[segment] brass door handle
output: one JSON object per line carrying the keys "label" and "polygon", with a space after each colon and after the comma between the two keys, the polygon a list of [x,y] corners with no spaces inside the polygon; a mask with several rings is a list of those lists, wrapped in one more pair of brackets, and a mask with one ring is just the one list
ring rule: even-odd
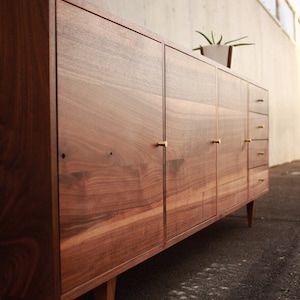
{"label": "brass door handle", "polygon": [[166,141],[159,141],[158,143],[157,141],[157,146],[161,146],[166,147],[168,146],[168,142]]}
{"label": "brass door handle", "polygon": [[248,143],[252,142],[252,139],[250,138],[246,139],[245,138],[245,142],[249,142]]}
{"label": "brass door handle", "polygon": [[262,178],[258,179],[259,182],[263,182],[266,181]]}
{"label": "brass door handle", "polygon": [[220,144],[221,143],[221,139],[216,139],[211,142],[213,143]]}
{"label": "brass door handle", "polygon": [[257,102],[264,102],[264,99],[257,99]]}
{"label": "brass door handle", "polygon": [[261,152],[256,153],[259,155],[264,155],[265,154],[262,150]]}
{"label": "brass door handle", "polygon": [[261,128],[262,128],[263,130],[264,126],[265,125],[259,125],[256,127]]}

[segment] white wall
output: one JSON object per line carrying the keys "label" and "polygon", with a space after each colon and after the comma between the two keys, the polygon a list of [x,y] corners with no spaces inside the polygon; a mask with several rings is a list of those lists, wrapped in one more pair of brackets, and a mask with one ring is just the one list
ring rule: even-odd
{"label": "white wall", "polygon": [[263,7],[258,0],[87,0],[108,11],[149,29],[182,46],[191,49],[201,43],[205,43],[199,34],[195,33],[195,29],[208,33],[212,30],[217,34],[223,34],[224,41],[248,35],[248,42],[254,42],[255,46],[240,47],[234,48],[234,52],[232,64],[232,69],[240,74],[257,82],[269,90],[270,102],[270,166],[300,159],[300,51],[283,31],[280,26]]}

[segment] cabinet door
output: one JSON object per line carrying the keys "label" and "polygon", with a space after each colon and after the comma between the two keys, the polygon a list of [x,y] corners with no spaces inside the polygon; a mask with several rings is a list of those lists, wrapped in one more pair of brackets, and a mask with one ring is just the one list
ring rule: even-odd
{"label": "cabinet door", "polygon": [[60,234],[62,294],[88,282],[89,289],[128,268],[150,255],[150,250],[162,248],[163,238],[163,150],[155,145],[162,137],[162,47],[160,43],[79,8],[63,2],[58,2],[57,28],[58,98],[59,186]]}
{"label": "cabinet door", "polygon": [[239,203],[247,200],[247,191],[248,187],[247,178],[247,145],[245,141],[247,137],[247,82],[244,81],[224,71],[218,70],[218,136],[221,140],[221,144],[218,145],[218,214],[222,213]]}
{"label": "cabinet door", "polygon": [[166,47],[166,137],[169,145],[166,151],[166,211],[167,239],[169,240],[193,228],[205,220],[216,215],[216,145],[211,142],[216,136],[216,101],[215,68],[193,57],[189,56],[169,47]]}

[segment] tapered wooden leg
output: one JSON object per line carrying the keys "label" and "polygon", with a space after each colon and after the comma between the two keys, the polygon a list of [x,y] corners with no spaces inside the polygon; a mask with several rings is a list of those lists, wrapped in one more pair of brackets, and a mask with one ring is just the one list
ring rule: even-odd
{"label": "tapered wooden leg", "polygon": [[94,290],[94,300],[114,300],[115,298],[116,281],[116,277],[112,279],[103,284],[95,289]]}
{"label": "tapered wooden leg", "polygon": [[251,228],[253,224],[254,216],[254,212],[255,208],[254,201],[247,203],[247,211],[248,227],[250,227]]}

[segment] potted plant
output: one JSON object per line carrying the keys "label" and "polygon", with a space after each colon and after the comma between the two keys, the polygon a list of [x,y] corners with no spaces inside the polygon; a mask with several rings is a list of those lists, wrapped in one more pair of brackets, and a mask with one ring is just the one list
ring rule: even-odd
{"label": "potted plant", "polygon": [[253,43],[235,43],[243,39],[247,38],[247,36],[245,36],[232,40],[222,43],[222,38],[223,40],[222,34],[220,38],[217,42],[216,42],[213,31],[212,33],[211,31],[211,39],[209,38],[203,33],[199,31],[195,31],[204,37],[209,44],[210,45],[204,46],[200,45],[192,50],[200,50],[200,53],[205,56],[210,58],[230,68],[231,66],[232,51],[233,47],[248,45],[253,45]]}

